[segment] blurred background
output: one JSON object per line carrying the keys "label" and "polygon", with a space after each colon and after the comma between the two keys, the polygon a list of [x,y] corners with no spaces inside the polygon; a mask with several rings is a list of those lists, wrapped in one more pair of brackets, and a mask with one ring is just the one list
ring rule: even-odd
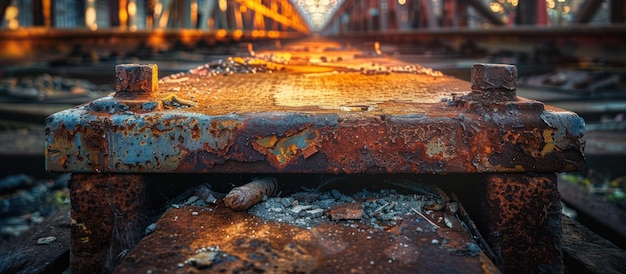
{"label": "blurred background", "polygon": [[408,63],[419,64],[468,81],[471,64],[481,62],[516,64],[519,70],[519,95],[576,112],[587,121],[586,167],[582,172],[560,175],[559,187],[565,206],[564,212],[624,248],[626,233],[625,201],[626,177],[626,123],[624,119],[626,108],[626,2],[619,0],[242,0],[0,0],[0,200],[4,201],[0,209],[1,239],[15,237],[48,214],[67,197],[67,175],[45,173],[44,163],[44,120],[48,115],[107,95],[115,89],[115,65],[123,63],[158,63],[161,77],[187,71],[200,65],[236,55],[250,55],[265,49],[278,49],[291,42],[303,39],[319,39],[338,42],[343,49],[355,49],[400,59]]}

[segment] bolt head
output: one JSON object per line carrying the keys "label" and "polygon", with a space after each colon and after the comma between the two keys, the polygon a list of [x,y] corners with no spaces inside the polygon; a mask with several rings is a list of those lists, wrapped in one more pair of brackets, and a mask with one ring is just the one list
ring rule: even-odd
{"label": "bolt head", "polygon": [[474,64],[471,70],[471,87],[473,92],[479,93],[496,92],[515,93],[517,86],[518,71],[516,65],[501,64],[497,64],[477,63],[479,64]]}
{"label": "bolt head", "polygon": [[158,88],[158,68],[156,64],[123,64],[116,66],[116,92],[115,97],[128,99],[135,98],[150,97]]}

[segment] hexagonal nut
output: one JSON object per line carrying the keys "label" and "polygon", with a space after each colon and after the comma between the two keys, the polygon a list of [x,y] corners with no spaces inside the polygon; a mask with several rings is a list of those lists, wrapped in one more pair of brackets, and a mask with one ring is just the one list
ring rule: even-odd
{"label": "hexagonal nut", "polygon": [[115,97],[128,99],[135,98],[150,97],[158,88],[158,68],[156,64],[124,64],[120,65],[117,65],[115,69],[116,73],[116,90]]}
{"label": "hexagonal nut", "polygon": [[471,88],[473,92],[483,93],[488,92],[515,92],[517,88],[518,71],[516,65],[500,64],[496,64],[478,63],[473,65],[471,72]]}

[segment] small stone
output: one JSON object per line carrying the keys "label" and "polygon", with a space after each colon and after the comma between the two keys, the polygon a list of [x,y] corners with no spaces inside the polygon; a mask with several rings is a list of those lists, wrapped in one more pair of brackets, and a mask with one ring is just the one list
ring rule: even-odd
{"label": "small stone", "polygon": [[38,245],[46,245],[50,244],[55,241],[56,241],[56,237],[52,236],[48,236],[50,237],[43,237],[38,239],[37,242]]}
{"label": "small stone", "polygon": [[336,189],[332,189],[331,192],[331,194],[335,200],[340,200],[342,199],[344,195],[339,191]]}
{"label": "small stone", "polygon": [[446,210],[448,213],[455,214],[458,210],[458,203],[456,202],[450,202],[446,204]]}
{"label": "small stone", "polygon": [[453,223],[452,222],[449,218],[445,217],[444,220],[445,223],[448,228],[452,228],[453,227]]}
{"label": "small stone", "polygon": [[207,197],[206,197],[204,201],[210,204],[215,204],[217,200],[218,199],[214,197],[212,193],[209,193]]}
{"label": "small stone", "polygon": [[155,231],[157,227],[156,223],[153,223],[151,224],[146,228],[145,233],[146,235],[151,233]]}
{"label": "small stone", "polygon": [[441,204],[437,203],[432,203],[434,204],[430,204],[424,205],[424,209],[428,210],[439,211],[443,209],[443,206]]}
{"label": "small stone", "polygon": [[149,101],[151,102],[146,102],[142,104],[141,108],[145,110],[151,111],[156,108],[158,107],[158,103],[153,101]]}
{"label": "small stone", "polygon": [[306,210],[312,207],[311,205],[297,205],[299,206],[295,206],[290,210],[295,213],[300,213],[300,211]]}
{"label": "small stone", "polygon": [[310,203],[316,200],[320,199],[320,195],[316,193],[310,192],[299,192],[291,195],[291,197],[304,203]]}
{"label": "small stone", "polygon": [[315,209],[305,211],[307,216],[307,217],[316,218],[321,217],[323,214],[324,210],[319,208]]}
{"label": "small stone", "polygon": [[434,239],[430,242],[433,244],[439,244],[439,241],[436,239]]}
{"label": "small stone", "polygon": [[199,253],[186,260],[185,263],[189,265],[197,268],[200,269],[206,268],[212,265],[214,260],[218,254],[218,252],[212,251],[210,252],[205,252]]}
{"label": "small stone", "polygon": [[332,220],[358,220],[362,219],[363,213],[363,209],[360,203],[343,203],[345,204],[340,204],[333,206],[330,210],[330,215]]}
{"label": "small stone", "polygon": [[293,198],[283,197],[280,201],[283,206],[287,207],[291,206],[292,202],[293,202]]}

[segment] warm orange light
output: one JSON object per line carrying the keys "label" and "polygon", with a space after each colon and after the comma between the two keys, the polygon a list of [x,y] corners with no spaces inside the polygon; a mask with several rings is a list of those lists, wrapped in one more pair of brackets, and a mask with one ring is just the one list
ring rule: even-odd
{"label": "warm orange light", "polygon": [[490,8],[492,12],[498,13],[502,13],[503,12],[503,8],[502,5],[496,2],[491,2],[490,4]]}
{"label": "warm orange light", "polygon": [[18,13],[18,8],[14,6],[8,6],[5,11],[5,19],[8,20],[14,19],[17,17]]}
{"label": "warm orange light", "polygon": [[42,2],[42,6],[44,19],[45,25],[46,27],[50,27],[52,26],[51,11],[51,7],[52,5],[51,0],[43,0]]}
{"label": "warm orange light", "polygon": [[19,28],[19,21],[15,19],[10,19],[12,20],[9,20],[8,24],[8,28],[11,29],[15,29]]}
{"label": "warm orange light", "polygon": [[191,30],[182,30],[181,29],[179,38],[181,42],[182,42],[185,44],[191,44],[193,40],[195,31]]}
{"label": "warm orange light", "polygon": [[197,0],[193,0],[190,5],[191,27],[194,28],[197,26],[198,18],[198,4]]}
{"label": "warm orange light", "polygon": [[127,27],[128,17],[127,4],[126,0],[120,0],[120,7],[124,7],[125,8],[120,8],[118,14],[120,22],[120,27],[124,29]]}
{"label": "warm orange light", "polygon": [[128,7],[129,22],[130,30],[132,31],[136,31],[137,27],[136,20],[136,16],[137,8],[135,0],[131,0],[130,2],[129,0]]}
{"label": "warm orange light", "polygon": [[225,0],[218,0],[218,4],[220,11],[225,12],[227,9],[227,1]]}
{"label": "warm orange light", "polygon": [[163,31],[161,30],[157,30],[153,32],[152,32],[148,39],[148,44],[154,48],[156,49],[157,48],[163,47],[167,45],[164,35]]}
{"label": "warm orange light", "polygon": [[7,41],[3,43],[3,47],[1,51],[0,52],[0,58],[19,58],[27,56],[31,49],[31,47],[30,42],[20,43],[21,42],[11,41]]}
{"label": "warm orange light", "polygon": [[227,36],[227,31],[224,29],[218,29],[215,34],[216,38],[221,39]]}
{"label": "warm orange light", "polygon": [[238,40],[243,36],[243,31],[241,30],[236,30],[232,32],[233,39]]}
{"label": "warm orange light", "polygon": [[[97,14],[95,8],[92,6],[86,9],[85,16],[85,22],[87,27],[92,30],[96,30],[98,27],[96,21]],[[93,1],[91,1],[87,3],[89,4],[90,3],[93,5]]]}
{"label": "warm orange light", "polygon": [[136,1],[130,1],[128,4],[128,14],[131,16],[135,16],[137,11]]}
{"label": "warm orange light", "polygon": [[267,36],[271,38],[279,38],[280,36],[280,32],[278,31],[267,31]]}
{"label": "warm orange light", "polygon": [[166,28],[167,26],[168,21],[169,17],[169,11],[167,8],[161,15],[159,22],[159,28]]}
{"label": "warm orange light", "polygon": [[9,29],[17,29],[19,26],[19,22],[17,19],[18,12],[18,8],[14,6],[10,6],[6,8],[5,13],[5,18],[7,22],[7,25]]}
{"label": "warm orange light", "polygon": [[154,16],[157,17],[161,15],[162,9],[163,7],[161,3],[159,2],[157,2],[154,9]]}
{"label": "warm orange light", "polygon": [[406,4],[406,0],[398,0],[398,4],[402,5]]}

